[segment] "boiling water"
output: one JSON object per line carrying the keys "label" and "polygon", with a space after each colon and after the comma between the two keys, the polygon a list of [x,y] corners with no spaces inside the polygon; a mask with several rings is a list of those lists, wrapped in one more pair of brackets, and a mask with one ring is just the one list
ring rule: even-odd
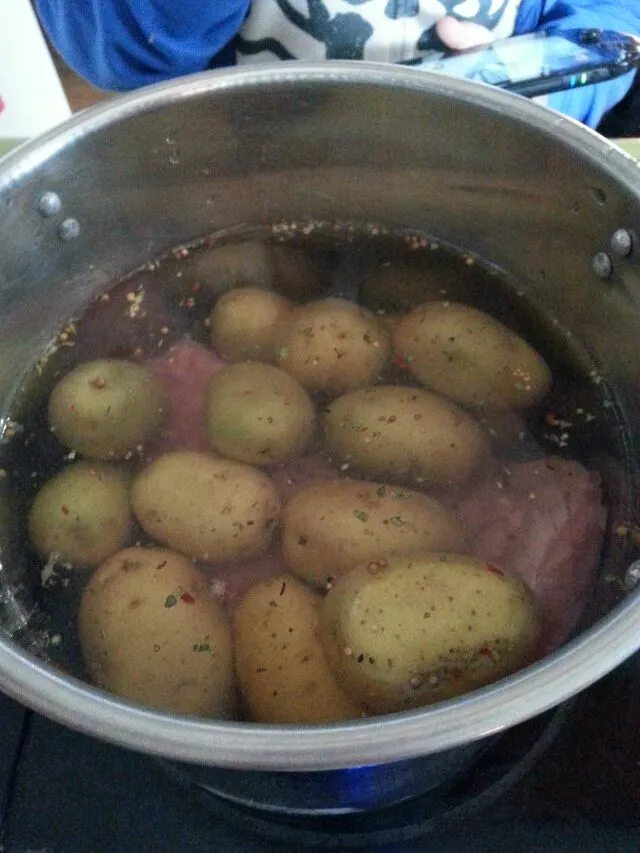
{"label": "boiling water", "polygon": [[[606,386],[569,335],[530,302],[508,277],[474,259],[440,245],[420,235],[388,235],[379,228],[360,233],[356,228],[281,226],[269,234],[236,235],[233,241],[210,240],[195,248],[180,249],[134,273],[89,306],[80,317],[72,318],[33,369],[16,399],[3,437],[1,466],[10,506],[13,533],[3,545],[3,564],[20,566],[25,580],[16,593],[29,625],[6,624],[19,640],[53,664],[83,678],[84,668],[75,630],[78,599],[89,575],[42,562],[28,543],[25,517],[39,487],[76,457],[55,438],[47,422],[47,397],[56,381],[78,363],[107,356],[144,362],[161,355],[185,339],[210,348],[209,316],[218,297],[232,286],[252,286],[271,289],[301,304],[333,294],[356,300],[379,316],[403,314],[424,301],[437,299],[461,302],[484,311],[522,335],[545,359],[553,374],[553,388],[540,406],[521,416],[484,424],[493,440],[493,453],[507,471],[515,462],[551,456],[579,460],[588,470],[600,472],[604,501],[609,503],[609,526],[615,529],[625,520],[624,452],[615,404]],[[609,583],[629,541],[613,536],[604,555],[599,605],[587,618],[595,618],[620,592],[617,583]],[[384,383],[412,384],[413,380],[397,362],[384,369]],[[132,472],[144,465],[144,454],[128,462]],[[145,545],[151,540],[138,528],[133,541]],[[320,409],[327,401],[317,394],[315,401]],[[215,579],[215,566],[206,569]]]}

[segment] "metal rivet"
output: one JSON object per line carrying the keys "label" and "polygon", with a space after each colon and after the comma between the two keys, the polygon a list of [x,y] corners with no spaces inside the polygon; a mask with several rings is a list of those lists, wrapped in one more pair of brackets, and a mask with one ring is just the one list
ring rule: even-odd
{"label": "metal rivet", "polygon": [[622,228],[615,231],[611,238],[610,244],[613,252],[622,257],[624,257],[630,254],[633,246],[632,236],[628,230]]}
{"label": "metal rivet", "polygon": [[596,253],[592,261],[592,272],[598,277],[602,279],[607,279],[611,276],[613,267],[611,260],[608,254],[603,251]]}
{"label": "metal rivet", "polygon": [[54,192],[49,192],[44,193],[39,199],[37,207],[39,213],[44,217],[50,217],[56,215],[60,212],[62,204],[59,196]]}
{"label": "metal rivet", "polygon": [[75,218],[66,218],[60,225],[58,229],[58,235],[59,239],[65,242],[72,240],[79,236],[80,230],[80,224]]}
{"label": "metal rivet", "polygon": [[624,586],[627,591],[631,591],[640,581],[640,560],[635,560],[628,568],[625,574],[624,581]]}

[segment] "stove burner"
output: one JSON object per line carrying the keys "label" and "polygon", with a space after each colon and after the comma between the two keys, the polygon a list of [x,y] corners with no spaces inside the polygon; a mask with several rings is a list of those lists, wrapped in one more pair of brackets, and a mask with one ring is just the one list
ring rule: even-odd
{"label": "stove burner", "polygon": [[506,794],[513,791],[509,799],[510,808],[515,808],[522,799],[516,791],[519,782],[526,777],[562,729],[572,703],[568,703],[505,733],[480,759],[473,771],[447,786],[396,806],[373,812],[324,817],[292,815],[270,812],[240,804],[213,793],[183,770],[167,762],[160,762],[164,769],[184,789],[202,803],[221,820],[242,831],[283,845],[283,849],[370,849],[390,844],[401,844],[416,840],[479,816]]}

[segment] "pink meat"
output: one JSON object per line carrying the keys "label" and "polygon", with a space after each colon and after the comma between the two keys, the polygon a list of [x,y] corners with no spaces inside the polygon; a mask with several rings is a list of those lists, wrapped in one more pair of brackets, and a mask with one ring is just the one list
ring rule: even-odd
{"label": "pink meat", "polygon": [[546,623],[545,653],[552,650],[565,640],[579,618],[586,595],[595,577],[606,518],[597,475],[587,471],[577,462],[554,457],[513,464],[502,478],[493,477],[480,482],[456,507],[472,541],[475,553],[482,558],[520,575],[532,589],[541,607]]}
{"label": "pink meat", "polygon": [[225,563],[207,566],[201,566],[201,568],[211,580],[211,588],[213,593],[224,605],[229,611],[233,610],[251,586],[259,581],[280,573],[287,571],[278,555],[271,554],[249,561],[237,563]]}
{"label": "pink meat", "polygon": [[148,450],[148,457],[152,458],[162,453],[180,449],[199,451],[210,450],[204,427],[204,399],[205,389],[209,378],[219,371],[224,364],[213,351],[197,343],[186,341],[174,345],[164,355],[148,360],[147,365],[161,382],[171,401],[171,410],[160,437]]}

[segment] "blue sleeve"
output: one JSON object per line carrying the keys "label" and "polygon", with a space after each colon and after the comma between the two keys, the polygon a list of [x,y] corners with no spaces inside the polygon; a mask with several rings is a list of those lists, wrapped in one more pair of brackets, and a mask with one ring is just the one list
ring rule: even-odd
{"label": "blue sleeve", "polygon": [[[516,33],[530,32],[552,26],[565,29],[595,28],[613,30],[640,36],[640,0],[522,0],[516,24]],[[552,94],[548,99],[549,107],[574,118],[591,127],[597,127],[605,113],[622,100],[631,87],[635,72],[631,73],[607,82]]]}
{"label": "blue sleeve", "polygon": [[35,6],[45,33],[55,48],[73,70],[99,88],[114,90],[127,90],[219,65],[233,64],[233,53],[230,44],[240,27],[248,8],[249,0],[35,0]]}

